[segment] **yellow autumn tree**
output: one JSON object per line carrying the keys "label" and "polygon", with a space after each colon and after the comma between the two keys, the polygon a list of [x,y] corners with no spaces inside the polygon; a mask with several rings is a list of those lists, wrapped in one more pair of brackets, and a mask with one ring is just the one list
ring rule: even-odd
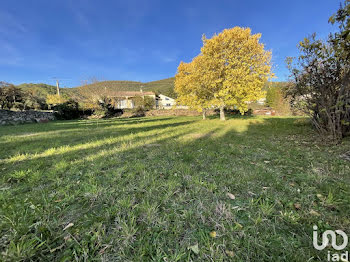
{"label": "yellow autumn tree", "polygon": [[243,114],[248,108],[248,102],[258,100],[264,96],[262,89],[266,81],[272,77],[271,68],[271,52],[264,49],[264,45],[259,42],[262,34],[251,34],[251,28],[235,27],[231,29],[226,29],[219,34],[214,36],[210,39],[203,38],[203,46],[201,50],[203,58],[206,62],[206,66],[207,74],[203,76],[209,84],[213,94],[214,98],[211,102],[213,106],[220,108],[220,119],[225,120],[224,107],[233,107],[239,110]]}
{"label": "yellow autumn tree", "polygon": [[243,114],[248,108],[248,103],[264,97],[264,93],[262,89],[266,81],[273,76],[271,72],[271,52],[264,49],[264,45],[259,42],[262,34],[251,34],[250,28],[235,27],[231,29],[226,29],[219,34],[215,35],[210,39],[203,37],[203,46],[201,49],[201,54],[189,64],[181,63],[176,76],[175,90],[183,101],[190,105],[201,104],[208,108],[220,108],[220,119],[225,120],[224,108],[234,108],[239,110]]}
{"label": "yellow autumn tree", "polygon": [[208,88],[208,84],[203,76],[206,70],[205,63],[201,54],[192,60],[192,62],[188,63],[181,62],[178,68],[177,73],[175,77],[175,91],[178,95],[177,102],[180,104],[186,105],[193,109],[203,113],[203,119],[206,119],[206,113],[207,109],[211,107],[211,100],[213,97],[212,93]]}

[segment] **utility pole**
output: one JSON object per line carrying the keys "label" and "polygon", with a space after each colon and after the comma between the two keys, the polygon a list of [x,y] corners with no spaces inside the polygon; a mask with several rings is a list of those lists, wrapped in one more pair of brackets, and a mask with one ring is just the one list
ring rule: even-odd
{"label": "utility pole", "polygon": [[53,78],[56,82],[56,88],[57,96],[60,96],[60,92],[59,83],[60,80],[71,80],[69,78],[65,79],[64,78],[52,77],[52,80]]}
{"label": "utility pole", "polygon": [[140,88],[140,92],[143,99],[143,101],[145,97],[143,93],[143,87],[145,86],[141,85]]}
{"label": "utility pole", "polygon": [[57,91],[57,95],[60,96],[59,84],[59,80],[57,78],[56,80],[56,85]]}

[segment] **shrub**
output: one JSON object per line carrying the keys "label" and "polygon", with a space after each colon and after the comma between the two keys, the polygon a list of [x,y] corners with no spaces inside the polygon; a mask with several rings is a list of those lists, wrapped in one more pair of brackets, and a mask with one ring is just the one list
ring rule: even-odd
{"label": "shrub", "polygon": [[330,138],[336,141],[340,141],[344,136],[349,135],[350,131],[350,47],[349,43],[350,31],[350,24],[349,20],[350,12],[350,1],[345,1],[346,5],[340,8],[335,16],[331,17],[330,21],[339,23],[339,32],[330,35],[327,41],[317,40],[315,34],[301,42],[299,48],[301,53],[295,65],[290,57],[287,61],[292,74],[292,85],[288,92],[292,99],[293,105],[299,107],[311,116],[313,124],[322,135]]}
{"label": "shrub", "polygon": [[137,107],[132,110],[132,117],[143,117],[145,116],[145,112],[146,112],[144,108],[140,106]]}
{"label": "shrub", "polygon": [[111,108],[106,111],[108,112],[105,112],[105,116],[106,118],[111,117],[117,117],[122,115],[124,111],[122,110],[124,109],[113,108]]}
{"label": "shrub", "polygon": [[[100,109],[104,112],[104,116],[102,116],[106,118],[111,117],[120,116],[123,114],[123,110],[114,107],[112,99],[111,99],[107,97],[102,97],[102,98],[98,100],[98,102]],[[96,112],[99,111],[101,110],[97,110]]]}
{"label": "shrub", "polygon": [[80,118],[83,114],[83,110],[82,112],[79,108],[79,103],[74,100],[71,99],[63,103],[57,105],[53,108],[55,112],[55,117],[58,119],[63,120],[67,120]]}
{"label": "shrub", "polygon": [[37,96],[30,92],[27,92],[24,97],[24,109],[26,110],[30,109],[39,110],[44,110],[48,109],[48,106],[44,98]]}
{"label": "shrub", "polygon": [[151,97],[145,96],[144,98],[143,105],[146,111],[147,109],[147,111],[153,109],[155,106],[155,100]]}
{"label": "shrub", "polygon": [[[242,115],[240,111],[241,110],[235,109],[225,108],[224,110],[225,114],[230,115]],[[249,108],[247,111],[245,111],[243,115],[247,116],[251,116],[253,110]],[[219,114],[220,113],[220,109],[218,108],[213,111],[217,114]]]}
{"label": "shrub", "polygon": [[266,105],[272,108],[280,114],[283,115],[287,115],[291,113],[290,108],[290,104],[287,98],[286,97],[283,87],[278,85],[273,85],[268,88],[266,96]]}
{"label": "shrub", "polygon": [[136,108],[141,107],[145,110],[147,111],[153,109],[155,106],[155,100],[151,97],[147,96],[141,97],[142,96],[137,96],[132,99],[136,107]]}

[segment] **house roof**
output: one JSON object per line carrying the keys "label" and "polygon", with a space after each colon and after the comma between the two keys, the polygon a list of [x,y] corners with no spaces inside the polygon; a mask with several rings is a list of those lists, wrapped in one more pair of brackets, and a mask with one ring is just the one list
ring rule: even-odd
{"label": "house roof", "polygon": [[155,93],[153,92],[149,92],[133,91],[114,91],[116,92],[112,92],[111,96],[117,97],[132,96],[143,96],[147,95],[152,96],[150,95],[155,95]]}
{"label": "house roof", "polygon": [[159,94],[159,97],[163,97],[175,100],[175,99],[165,95],[161,94]]}

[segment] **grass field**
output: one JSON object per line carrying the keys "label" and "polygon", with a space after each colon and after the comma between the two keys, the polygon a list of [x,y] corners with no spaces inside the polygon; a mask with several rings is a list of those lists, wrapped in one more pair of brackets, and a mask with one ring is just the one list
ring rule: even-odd
{"label": "grass field", "polygon": [[329,145],[319,140],[304,118],[272,118],[264,117],[234,118],[224,122],[214,119],[203,121],[198,117],[159,117],[155,118],[68,121],[0,127],[0,261],[9,261],[194,261],[326,261],[328,248],[318,252],[312,245],[312,225],[318,225],[320,231],[340,229],[350,234],[350,162],[340,157],[350,149],[349,139],[340,145]]}

